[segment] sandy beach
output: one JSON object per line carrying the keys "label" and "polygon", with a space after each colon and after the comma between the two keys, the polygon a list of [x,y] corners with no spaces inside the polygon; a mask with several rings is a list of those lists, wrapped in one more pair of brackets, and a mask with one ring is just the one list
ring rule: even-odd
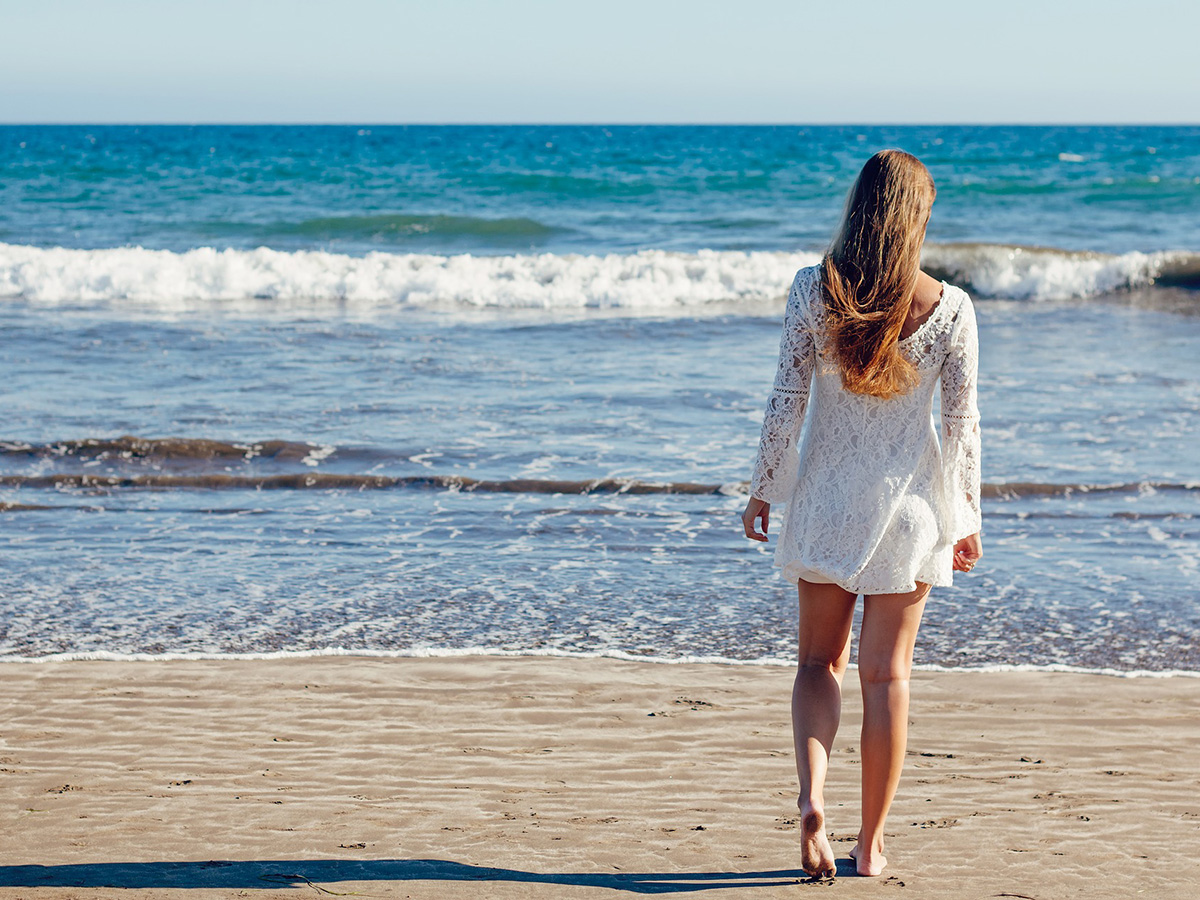
{"label": "sandy beach", "polygon": [[909,762],[889,824],[889,872],[880,879],[856,878],[847,856],[857,824],[857,697],[850,692],[830,778],[828,820],[841,873],[834,886],[801,884],[787,700],[793,671],[780,667],[646,664],[601,659],[515,658],[372,659],[332,658],[11,664],[0,668],[0,897],[112,897],[116,888],[147,897],[249,897],[318,891],[374,897],[600,897],[614,892],[778,898],[813,889],[848,897],[889,895],[936,898],[1192,897],[1200,880],[1200,681],[1049,673],[919,673],[915,678]]}

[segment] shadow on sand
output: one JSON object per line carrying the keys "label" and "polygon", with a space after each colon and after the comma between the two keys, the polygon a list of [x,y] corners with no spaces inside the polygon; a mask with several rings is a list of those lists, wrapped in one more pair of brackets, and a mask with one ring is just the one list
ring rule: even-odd
{"label": "shadow on sand", "polygon": [[[677,893],[738,887],[742,888],[792,885],[808,879],[801,870],[734,872],[608,873],[543,873],[469,865],[452,861],[432,859],[393,859],[367,860],[315,859],[311,860],[287,860],[155,862],[120,862],[91,864],[0,866],[0,887],[191,888],[251,888],[311,886],[321,889],[322,884],[377,881],[513,882],[535,884],[585,886],[645,894]],[[845,871],[839,860],[839,875]]]}

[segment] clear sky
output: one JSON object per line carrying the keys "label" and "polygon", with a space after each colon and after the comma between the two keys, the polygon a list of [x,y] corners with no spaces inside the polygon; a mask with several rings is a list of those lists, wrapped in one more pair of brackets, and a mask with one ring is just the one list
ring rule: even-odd
{"label": "clear sky", "polygon": [[875,123],[980,122],[1200,123],[1200,1],[927,0],[923,2],[763,0],[721,3],[704,0],[553,0],[393,0],[0,0],[0,122],[605,122]]}

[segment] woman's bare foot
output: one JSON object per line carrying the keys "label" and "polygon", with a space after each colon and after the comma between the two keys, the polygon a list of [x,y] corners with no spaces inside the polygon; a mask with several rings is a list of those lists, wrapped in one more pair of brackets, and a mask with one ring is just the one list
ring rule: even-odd
{"label": "woman's bare foot", "polygon": [[819,879],[834,878],[836,874],[836,862],[825,831],[823,814],[821,810],[811,806],[806,809],[801,806],[802,848],[802,868],[811,877]]}
{"label": "woman's bare foot", "polygon": [[860,836],[858,844],[850,850],[849,855],[856,863],[857,875],[871,877],[881,875],[887,864],[886,858],[882,852],[882,845],[877,848],[868,848],[865,853],[862,848],[862,840]]}

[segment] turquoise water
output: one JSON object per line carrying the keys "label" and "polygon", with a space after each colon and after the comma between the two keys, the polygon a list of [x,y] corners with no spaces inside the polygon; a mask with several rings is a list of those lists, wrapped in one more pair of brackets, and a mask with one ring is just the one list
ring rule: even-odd
{"label": "turquoise water", "polygon": [[435,253],[596,252],[659,249],[779,250],[820,249],[828,239],[848,183],[865,157],[880,147],[899,146],[921,156],[937,180],[940,198],[929,236],[933,242],[1015,243],[1111,253],[1200,247],[1200,221],[1195,214],[1200,184],[1200,127],[798,127],[394,126],[94,127],[0,126],[0,242],[95,249],[133,245],[179,251],[199,246],[331,250],[355,254],[376,250]]}
{"label": "turquoise water", "polygon": [[1200,671],[1200,456],[1200,305],[1200,128],[47,127],[0,126],[0,372],[5,384],[0,452],[0,657],[25,658],[57,653],[427,652],[471,648],[756,660],[789,659],[795,623],[791,588],[772,571],[767,549],[739,538],[738,518],[777,347],[783,291],[796,267],[816,261],[860,161],[880,146],[899,145],[925,158],[940,186],[925,266],[974,292],[982,334],[986,562],[931,603],[918,660],[946,666],[1020,665]]}

